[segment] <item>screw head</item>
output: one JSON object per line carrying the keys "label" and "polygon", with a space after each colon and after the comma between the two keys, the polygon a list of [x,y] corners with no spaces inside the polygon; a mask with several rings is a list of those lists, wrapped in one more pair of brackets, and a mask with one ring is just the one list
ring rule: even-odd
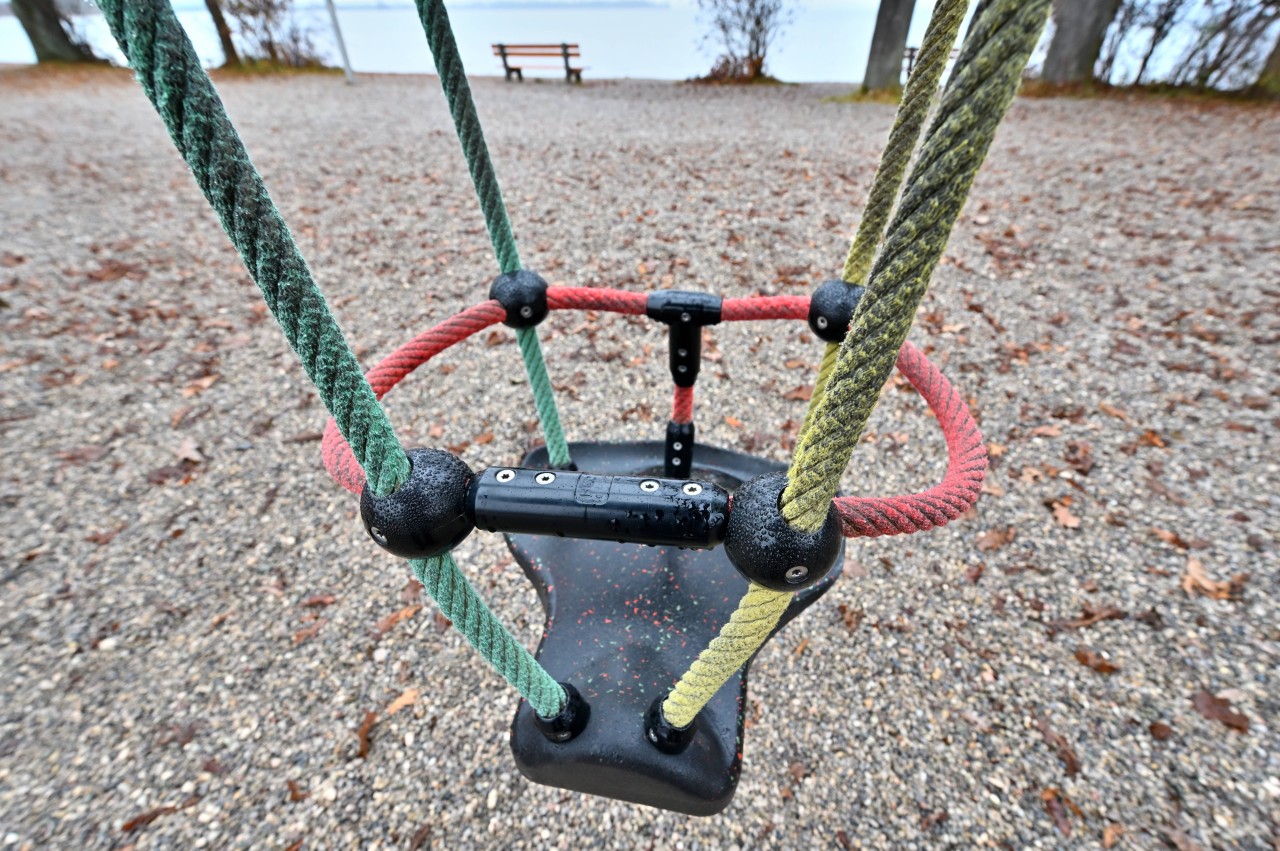
{"label": "screw head", "polygon": [[519,312],[520,316],[526,319],[531,318],[534,312],[532,306],[526,305],[520,308]]}
{"label": "screw head", "polygon": [[656,492],[659,488],[659,484],[656,480],[645,480],[641,482],[639,487],[643,492],[650,493]]}
{"label": "screw head", "polygon": [[692,496],[699,495],[703,490],[702,486],[695,482],[688,482],[682,487],[682,491],[685,495]]}
{"label": "screw head", "polygon": [[680,318],[681,323],[689,323],[691,320],[691,315],[687,312],[682,312]]}
{"label": "screw head", "polygon": [[374,526],[370,526],[368,530],[371,536],[380,546],[385,546],[387,543],[387,539],[382,530]]}
{"label": "screw head", "polygon": [[676,441],[672,443],[672,449],[675,451],[680,451],[683,449],[683,445],[681,441]]}
{"label": "screw head", "polygon": [[675,457],[671,459],[671,461],[673,466],[679,466],[682,462],[679,457]]}
{"label": "screw head", "polygon": [[555,481],[556,477],[554,473],[548,472],[540,472],[535,478],[535,483],[542,485],[546,485]]}
{"label": "screw head", "polygon": [[516,475],[513,469],[504,469],[495,474],[495,480],[501,483],[506,483],[512,481]]}
{"label": "screw head", "polygon": [[824,316],[818,316],[815,321],[815,324],[821,329],[826,329],[829,325],[829,320]]}
{"label": "screw head", "polygon": [[801,565],[797,565],[788,569],[785,574],[786,582],[794,584],[802,582],[808,575],[809,571],[808,567]]}

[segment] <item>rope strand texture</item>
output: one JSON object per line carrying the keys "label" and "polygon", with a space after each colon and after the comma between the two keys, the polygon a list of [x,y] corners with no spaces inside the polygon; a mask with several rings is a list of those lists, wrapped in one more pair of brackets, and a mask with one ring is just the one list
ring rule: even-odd
{"label": "rope strand texture", "polygon": [[99,5],[118,44],[245,265],[359,463],[379,496],[392,492],[408,478],[409,466],[404,450],[370,388],[297,247],[171,7],[163,0],[101,0]]}
{"label": "rope strand texture", "polygon": [[460,570],[451,553],[431,559],[411,561],[413,573],[447,617],[469,642],[533,707],[541,717],[550,718],[558,714],[567,700],[564,690],[496,618]]}
{"label": "rope strand texture", "polygon": [[938,116],[922,144],[920,155],[846,338],[811,428],[800,437],[782,498],[783,514],[794,526],[811,531],[820,527],[844,470],[887,379],[974,178],[990,146],[995,130],[1015,93],[1023,68],[1041,32],[1051,0],[994,0],[971,30],[955,73],[946,90]]}
{"label": "rope strand texture", "polygon": [[[415,0],[419,15],[464,155],[500,270],[505,274],[521,269],[519,251],[457,45],[443,0]],[[551,467],[566,468],[572,464],[540,342],[535,329],[517,329],[517,338],[546,443]]]}
{"label": "rope strand texture", "polygon": [[[908,80],[888,139],[876,171],[861,220],[850,244],[842,272],[842,279],[848,284],[861,286],[865,284],[911,159],[968,6],[970,0],[941,0],[935,8],[927,27],[917,63]],[[812,425],[836,362],[838,345],[829,343],[825,349],[821,365],[799,434],[802,438]]]}

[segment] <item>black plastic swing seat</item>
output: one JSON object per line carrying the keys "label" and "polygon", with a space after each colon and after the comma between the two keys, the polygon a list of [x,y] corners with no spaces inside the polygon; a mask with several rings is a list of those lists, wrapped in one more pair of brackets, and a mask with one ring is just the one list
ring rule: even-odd
{"label": "black plastic swing seat", "polygon": [[[645,738],[645,714],[656,697],[666,693],[727,620],[748,586],[721,549],[704,551],[515,534],[506,536],[512,553],[536,588],[547,618],[536,656],[555,679],[575,685],[590,707],[590,719],[583,733],[565,743],[553,743],[535,726],[533,708],[522,700],[512,727],[511,746],[520,772],[538,783],[700,816],[717,814],[732,801],[741,769],[748,662],[714,696],[696,719],[696,734],[686,750],[676,755],[665,754]],[[619,444],[577,443],[569,447],[576,466],[587,473],[662,476],[664,444],[657,441]],[[737,452],[700,445],[695,450],[693,478],[713,481],[731,490],[750,478],[782,469],[780,464]],[[843,553],[822,581],[796,595],[773,634],[820,597],[838,577],[843,564]],[[538,449],[524,458],[524,467],[546,467],[546,450]]]}

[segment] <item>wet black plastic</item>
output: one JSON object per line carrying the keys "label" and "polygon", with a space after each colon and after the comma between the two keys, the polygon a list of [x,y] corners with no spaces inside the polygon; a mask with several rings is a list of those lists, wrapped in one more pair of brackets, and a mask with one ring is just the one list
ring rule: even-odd
{"label": "wet black plastic", "polygon": [[821,581],[843,552],[843,539],[839,516],[833,504],[829,506],[823,527],[812,533],[796,529],[787,522],[779,507],[780,497],[787,484],[786,472],[776,472],[752,479],[735,491],[725,548],[728,558],[745,578],[773,590],[794,591]]}
{"label": "wet black plastic", "polygon": [[[512,726],[511,747],[519,770],[534,782],[696,815],[712,815],[726,808],[736,790],[743,752],[743,721],[748,663],[721,688],[698,717],[695,734],[681,755],[664,754],[646,739],[645,717],[654,700],[664,695],[729,617],[748,586],[720,549],[709,551],[610,544],[545,536],[507,535],[513,554],[534,584],[546,614],[546,628],[536,655],[556,680],[574,683],[591,707],[591,720],[580,735],[564,744],[551,743],[537,728],[532,707],[522,702]],[[570,449],[580,469],[608,475],[659,475],[663,468],[664,444],[656,442],[628,444],[574,444]],[[699,446],[694,472],[699,481],[711,481],[730,489],[755,476],[781,469],[777,463],[713,447]],[[839,560],[823,580],[796,594],[778,629],[814,602],[840,574]],[[545,466],[547,456],[541,448],[524,460],[525,466]]]}
{"label": "wet black plastic", "polygon": [[679,423],[669,420],[667,428],[664,452],[664,472],[668,478],[686,478],[691,475],[695,434],[694,423]]}
{"label": "wet black plastic", "polygon": [[545,319],[549,311],[547,297],[548,284],[541,276],[527,269],[523,269],[500,275],[491,283],[489,297],[499,302],[506,311],[505,325],[517,329],[534,327]]}
{"label": "wet black plastic", "polygon": [[535,713],[534,718],[535,725],[550,742],[561,744],[569,741],[581,733],[589,723],[590,715],[590,707],[576,687],[569,683],[559,683],[566,692],[567,701],[561,712],[551,718],[543,718]]}
{"label": "wet black plastic", "polygon": [[680,387],[694,387],[700,370],[703,326],[721,322],[722,297],[699,292],[664,290],[651,293],[647,298],[646,312],[648,316],[669,326],[669,366],[674,383]]}
{"label": "wet black plastic", "polygon": [[561,537],[707,549],[716,547],[723,539],[728,522],[729,493],[714,483],[676,480],[658,476],[614,476],[563,470],[493,467],[477,473],[466,495],[466,511],[477,527],[491,531],[553,535]]}
{"label": "wet black plastic", "polygon": [[655,697],[646,714],[645,721],[645,735],[648,741],[661,752],[670,755],[677,755],[684,752],[697,734],[698,728],[698,720],[696,716],[693,722],[684,728],[675,727],[663,716],[662,705],[667,697],[664,691]]}
{"label": "wet black plastic", "polygon": [[815,290],[811,298],[808,319],[809,326],[819,338],[828,342],[841,343],[848,332],[851,318],[866,289],[862,286],[849,284],[841,280],[827,280]]}
{"label": "wet black plastic", "polygon": [[441,450],[420,448],[407,451],[411,466],[410,478],[393,493],[383,497],[375,496],[371,488],[365,487],[361,495],[360,509],[362,522],[371,538],[384,549],[402,558],[426,558],[449,551],[468,536],[474,527],[465,508],[465,499],[473,474],[469,467],[456,456]]}

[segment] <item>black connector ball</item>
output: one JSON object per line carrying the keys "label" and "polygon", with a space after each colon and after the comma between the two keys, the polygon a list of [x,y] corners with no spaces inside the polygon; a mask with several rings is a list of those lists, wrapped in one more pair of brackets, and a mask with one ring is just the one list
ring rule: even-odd
{"label": "black connector ball", "polygon": [[548,283],[540,276],[526,268],[514,272],[504,273],[493,280],[488,296],[502,305],[506,312],[505,325],[518,329],[535,327],[545,319],[549,311],[547,296]]}
{"label": "black connector ball", "polygon": [[551,718],[544,718],[534,712],[534,726],[550,741],[556,743],[565,743],[579,735],[585,728],[590,718],[590,707],[579,691],[570,683],[562,682],[560,683],[566,694],[566,702],[560,713]]}
{"label": "black connector ball", "polygon": [[787,484],[786,473],[780,472],[756,477],[743,484],[734,494],[724,546],[731,563],[748,580],[777,591],[799,591],[816,583],[831,570],[843,546],[840,519],[834,505],[830,506],[824,524],[817,532],[809,533],[793,528],[781,513],[780,497]]}
{"label": "black connector ball", "polygon": [[807,322],[818,337],[827,342],[840,343],[847,334],[852,316],[865,292],[865,287],[849,284],[840,279],[824,281],[812,294]]}
{"label": "black connector ball", "polygon": [[395,492],[383,497],[377,497],[367,485],[361,495],[361,517],[367,532],[379,546],[395,555],[408,559],[429,558],[449,551],[468,536],[474,527],[465,510],[465,496],[473,473],[461,459],[443,450],[418,448],[407,452],[411,467],[410,478]]}

